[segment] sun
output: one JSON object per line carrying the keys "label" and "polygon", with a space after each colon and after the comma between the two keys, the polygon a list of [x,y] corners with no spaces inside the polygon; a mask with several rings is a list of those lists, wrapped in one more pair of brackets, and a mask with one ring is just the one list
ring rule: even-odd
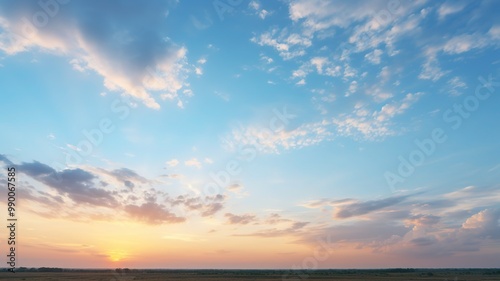
{"label": "sun", "polygon": [[118,262],[126,258],[127,257],[127,253],[123,251],[119,250],[114,250],[109,252],[108,251],[108,256],[111,261],[114,262]]}

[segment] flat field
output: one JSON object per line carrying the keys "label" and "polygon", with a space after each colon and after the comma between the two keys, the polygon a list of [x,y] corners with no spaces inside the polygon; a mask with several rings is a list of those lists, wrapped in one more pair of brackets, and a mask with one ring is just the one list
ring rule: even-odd
{"label": "flat field", "polygon": [[204,281],[229,280],[253,280],[257,281],[284,280],[296,281],[307,280],[367,281],[415,281],[419,280],[450,281],[500,281],[500,270],[492,269],[420,269],[416,270],[326,270],[302,271],[256,270],[130,270],[126,271],[104,270],[65,270],[61,272],[0,272],[0,280],[16,280],[51,281],[61,280],[68,281],[74,280],[111,281],[150,280],[154,281],[165,280]]}

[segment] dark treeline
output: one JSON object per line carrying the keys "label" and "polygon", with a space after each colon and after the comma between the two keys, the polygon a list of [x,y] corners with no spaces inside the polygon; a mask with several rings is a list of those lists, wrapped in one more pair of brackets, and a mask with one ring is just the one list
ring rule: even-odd
{"label": "dark treeline", "polygon": [[[430,276],[434,274],[445,273],[452,273],[458,275],[480,274],[485,275],[500,275],[500,268],[473,268],[449,269],[445,268],[441,269],[409,268],[370,269],[327,269],[305,270],[287,270],[281,269],[269,270],[247,269],[236,269],[232,270],[222,269],[131,269],[127,268],[105,269],[77,269],[50,267],[43,267],[35,268],[21,267],[16,269],[17,272],[95,272],[140,273],[178,273],[204,275],[244,275],[263,276],[268,275],[287,274],[291,276],[296,275],[311,274],[319,276],[338,275],[375,274],[381,275],[395,273],[415,273]],[[7,271],[7,268],[1,268],[0,271]]]}

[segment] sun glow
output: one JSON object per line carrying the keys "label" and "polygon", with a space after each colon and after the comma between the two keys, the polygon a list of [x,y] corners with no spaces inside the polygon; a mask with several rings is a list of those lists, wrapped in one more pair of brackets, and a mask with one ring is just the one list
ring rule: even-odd
{"label": "sun glow", "polygon": [[112,250],[114,251],[110,251],[108,254],[109,259],[113,262],[118,262],[126,258],[128,254],[123,251],[119,250]]}

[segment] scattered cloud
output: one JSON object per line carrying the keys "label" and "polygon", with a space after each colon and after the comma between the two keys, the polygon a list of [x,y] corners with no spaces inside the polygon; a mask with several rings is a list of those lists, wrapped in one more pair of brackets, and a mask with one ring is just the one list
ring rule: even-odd
{"label": "scattered cloud", "polygon": [[253,42],[261,46],[267,46],[271,47],[276,50],[279,54],[284,60],[288,60],[297,57],[305,55],[305,49],[312,45],[311,39],[309,37],[296,33],[289,33],[285,30],[272,29],[272,30],[264,33],[259,36],[255,36],[251,38],[251,42]]}
{"label": "scattered cloud", "polygon": [[262,8],[260,3],[257,1],[254,0],[249,3],[249,7],[253,10],[254,10],[255,14],[259,16],[262,19],[264,19],[272,13],[267,10]]}
{"label": "scattered cloud", "polygon": [[[45,212],[41,213],[33,209],[34,213],[55,218],[71,218],[106,220],[110,219],[119,220],[122,215],[132,218],[140,222],[150,224],[177,223],[187,221],[188,217],[176,215],[176,212],[184,212],[197,211],[202,217],[213,216],[224,208],[226,196],[221,194],[210,196],[184,194],[173,198],[163,191],[150,187],[153,182],[127,168],[122,168],[111,170],[106,170],[102,168],[91,167],[66,169],[59,171],[45,164],[36,161],[29,163],[15,164],[19,171],[34,180],[50,188],[49,192],[43,190],[42,186],[32,187],[22,193],[25,199],[47,207]],[[14,165],[6,156],[0,154],[0,161],[7,165]],[[65,211],[61,212],[63,206]]]}
{"label": "scattered cloud", "polygon": [[175,159],[171,159],[173,160],[170,160],[166,162],[167,166],[171,167],[175,167],[179,164],[179,160]]}
{"label": "scattered cloud", "polygon": [[184,161],[185,166],[191,167],[195,167],[199,169],[203,166],[202,165],[200,161],[196,158],[194,158]]}
{"label": "scattered cloud", "polygon": [[364,58],[373,64],[380,64],[381,60],[381,56],[383,53],[383,51],[379,49],[376,49],[371,52],[366,54]]}
{"label": "scattered cloud", "polygon": [[283,228],[270,228],[255,232],[246,234],[236,234],[233,236],[244,236],[261,237],[265,237],[269,238],[271,237],[294,236],[303,233],[303,228],[309,224],[309,222],[304,222],[292,221],[289,227]]}
{"label": "scattered cloud", "polygon": [[457,13],[463,10],[465,7],[467,3],[462,1],[447,1],[441,5],[438,9],[437,11],[439,19],[442,20],[449,15]]}
{"label": "scattered cloud", "polygon": [[108,207],[116,207],[118,203],[111,192],[94,186],[96,177],[92,174],[79,168],[57,171],[51,167],[39,162],[35,161],[31,163],[23,163],[18,166],[21,171],[27,175],[40,182],[55,189],[60,195],[67,196],[76,203]]}
{"label": "scattered cloud", "polygon": [[344,205],[338,208],[335,213],[335,218],[348,218],[356,216],[364,215],[369,213],[375,211],[403,202],[409,196],[399,196],[397,197],[393,197],[377,200],[368,201],[364,202],[355,202]]}
{"label": "scattered cloud", "polygon": [[467,87],[466,83],[461,80],[460,77],[456,76],[452,78],[447,82],[449,89],[448,93],[452,96],[458,96],[462,94],[461,90],[466,89]]}
{"label": "scattered cloud", "polygon": [[124,208],[127,213],[132,217],[149,224],[175,223],[184,222],[187,218],[179,217],[169,211],[163,206],[153,202],[148,202],[139,206],[135,205],[126,205]]}
{"label": "scattered cloud", "polygon": [[[411,194],[364,201],[352,199],[322,199],[305,202],[299,205],[311,210],[320,209],[326,206],[334,207],[334,225],[313,227],[307,231],[298,234],[298,242],[306,244],[314,244],[317,239],[327,239],[332,246],[338,243],[344,247],[367,248],[377,253],[397,254],[401,257],[450,257],[458,253],[472,253],[500,240],[500,212],[498,206],[498,187],[481,188],[470,186],[459,190],[438,195],[423,193]],[[340,222],[347,219],[348,223]]]}
{"label": "scattered cloud", "polygon": [[249,214],[237,215],[231,213],[227,213],[224,215],[227,219],[227,223],[232,224],[240,224],[245,225],[256,221],[256,216],[254,215]]}

